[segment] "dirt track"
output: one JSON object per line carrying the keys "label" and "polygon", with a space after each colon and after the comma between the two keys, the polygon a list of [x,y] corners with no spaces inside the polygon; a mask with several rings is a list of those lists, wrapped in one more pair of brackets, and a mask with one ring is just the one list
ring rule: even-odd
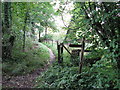
{"label": "dirt track", "polygon": [[55,55],[53,53],[51,49],[46,46],[48,48],[50,55],[50,62],[49,60],[48,64],[45,65],[44,68],[40,68],[34,71],[29,74],[21,76],[3,76],[2,80],[3,78],[2,83],[3,87],[7,87],[12,88],[12,87],[17,88],[34,88],[35,79],[43,72],[47,70],[48,69],[48,65],[49,67],[55,59]]}

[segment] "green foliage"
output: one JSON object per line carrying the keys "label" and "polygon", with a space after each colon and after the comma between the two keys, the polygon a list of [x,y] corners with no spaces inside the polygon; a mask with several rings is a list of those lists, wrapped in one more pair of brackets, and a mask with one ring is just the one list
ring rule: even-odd
{"label": "green foliage", "polygon": [[72,66],[73,64],[71,61],[71,56],[64,48],[63,55],[63,62],[65,66]]}
{"label": "green foliage", "polygon": [[51,39],[51,41],[53,36],[49,34],[48,34],[43,37],[46,39]]}
{"label": "green foliage", "polygon": [[110,44],[115,41],[116,42],[115,46],[120,46],[119,43],[119,39],[120,39],[119,35],[120,33],[119,28],[119,24],[118,20],[119,16],[118,2],[104,2],[100,3],[90,2],[85,2],[83,3],[77,2],[75,3],[74,4],[75,9],[74,7],[72,14],[73,12],[73,16],[70,23],[70,27],[68,29],[72,30],[69,32],[70,36],[69,38],[75,38],[75,37],[79,39],[80,38],[84,37],[88,40],[91,40],[94,45],[95,43],[96,47],[102,46],[103,47],[107,46],[106,47],[110,48],[111,46]]}
{"label": "green foliage", "polygon": [[[45,72],[41,74],[43,75],[41,76],[39,76],[36,80],[36,88],[47,88],[64,89],[71,89],[80,90],[87,89],[91,90],[96,89],[115,89],[120,88],[119,79],[117,68],[116,61],[112,59],[111,53],[107,50],[99,49],[101,50],[95,50],[97,51],[87,54],[86,54],[85,58],[89,58],[93,60],[99,57],[101,57],[101,60],[96,61],[96,63],[93,63],[92,67],[91,67],[84,65],[83,66],[82,73],[80,74],[78,74],[78,66],[76,67],[72,65],[74,63],[70,63],[70,58],[68,58],[68,54],[64,52],[64,63],[61,65],[56,64],[56,63]],[[80,77],[81,75],[81,79]]]}
{"label": "green foliage", "polygon": [[[44,45],[40,43],[41,44],[35,43],[38,44],[38,48],[30,49],[25,52],[15,49],[14,48],[13,54],[13,58],[9,60],[4,60],[3,65],[3,74],[6,75],[20,75],[24,74],[29,73],[34,70],[38,68],[44,67],[43,66],[48,62],[49,58],[49,54],[48,50]],[[32,47],[34,47],[33,45]]]}
{"label": "green foliage", "polygon": [[[82,73],[83,75],[82,79],[86,81],[87,83],[87,85],[86,87],[91,88],[120,88],[118,87],[119,83],[118,78],[118,73],[116,69],[116,67],[112,66],[116,64],[114,62],[114,64],[110,61],[112,60],[105,59],[101,59],[103,60],[97,61],[96,65],[95,63],[91,69],[90,67],[90,69],[86,74]],[[86,85],[86,83],[84,84],[83,85],[83,86]],[[86,78],[87,73],[88,75]],[[85,78],[84,76],[85,74]]]}
{"label": "green foliage", "polygon": [[56,65],[52,67],[49,69],[49,70],[42,74],[42,76],[37,79],[37,86],[35,87],[40,88],[59,88],[66,89],[64,88],[68,89],[70,87],[69,83],[70,85],[71,80],[73,77],[72,76],[76,77],[75,76],[75,73],[77,73],[77,68],[75,67],[71,68],[67,67],[63,68],[62,66]]}
{"label": "green foliage", "polygon": [[[8,10],[9,15],[5,15],[5,11],[7,11],[7,10],[4,6],[7,2],[3,3],[3,7],[2,15],[3,29],[2,31],[4,32],[2,38],[5,43],[8,42],[9,36],[11,35],[16,36],[16,40],[18,41],[17,43],[21,42],[20,46],[24,42],[22,41],[26,42],[26,39],[25,41],[23,40],[27,37],[30,37],[34,39],[33,37],[36,36],[35,33],[36,31],[40,31],[42,33],[45,29],[45,27],[51,28],[53,31],[57,30],[57,29],[54,22],[53,18],[52,18],[54,14],[55,13],[52,5],[48,2],[41,3],[33,2],[27,3],[29,2],[11,2],[7,4],[9,4],[12,5],[8,7],[7,6]],[[5,28],[5,23],[10,23],[10,25],[6,27],[9,27],[10,30],[9,30]],[[10,19],[11,20],[5,21],[7,19],[5,19],[7,16],[9,20]],[[27,21],[26,18],[26,12],[27,14]],[[25,33],[25,38],[24,36]]]}
{"label": "green foliage", "polygon": [[[84,37],[88,40],[92,40],[91,41],[92,46],[88,47],[87,49],[97,50],[96,51],[89,53],[85,55],[85,59],[89,59],[88,63],[95,60],[95,63],[91,63],[93,67],[83,65],[82,73],[78,74],[78,67],[73,66],[80,61],[76,58],[73,58],[76,60],[70,61],[70,55],[64,50],[64,56],[63,64],[59,65],[55,64],[51,67],[39,77],[37,79],[36,88],[51,88],[72,89],[76,90],[83,89],[91,89],[89,90],[98,89],[113,89],[120,88],[119,76],[120,76],[120,63],[120,43],[119,16],[119,3],[115,2],[111,3],[109,2],[103,3],[105,2],[98,3],[100,2],[85,2],[81,3],[77,1],[74,5],[74,9],[72,12],[72,18],[68,28],[68,32],[66,36],[68,36],[68,40],[70,40],[74,43],[78,44],[76,40]],[[12,49],[12,57],[3,61],[3,75],[19,75],[29,73],[34,70],[42,67],[48,62],[49,58],[49,53],[47,49],[44,45],[40,43],[32,42],[34,38],[30,36],[36,36],[36,31],[40,33],[44,32],[46,30],[51,28],[53,32],[57,29],[54,23],[53,16],[58,14],[62,12],[63,8],[60,4],[60,6],[56,13],[49,2],[40,3],[36,2],[27,3],[29,2],[13,2],[8,4],[9,8],[4,7],[7,3],[3,3],[2,21],[3,23],[3,34],[2,39],[6,45],[9,39],[10,35],[16,36],[16,40]],[[43,39],[48,38],[50,39],[52,38],[56,40],[63,39],[63,31],[61,34],[54,36],[48,35],[44,38],[40,38]],[[51,48],[57,57],[57,47],[56,42],[52,44],[45,44],[50,48]],[[25,50],[23,53],[22,49],[23,41],[25,42]],[[25,19],[27,11],[27,22]],[[97,62],[96,58],[100,58]],[[108,51],[104,49],[107,47]],[[10,14],[6,14],[6,12]],[[26,26],[25,23],[26,22]],[[80,77],[81,74],[81,78]]]}
{"label": "green foliage", "polygon": [[[53,18],[52,18],[54,14],[55,13],[52,5],[48,2],[43,2],[45,3],[39,2],[41,3],[33,2],[29,2],[31,3],[25,2],[14,2],[10,3],[4,2],[2,3],[3,8],[2,13],[3,30],[2,31],[4,32],[2,36],[2,39],[5,46],[8,42],[9,38],[11,35],[15,36],[15,41],[10,53],[12,53],[11,56],[11,58],[4,60],[3,65],[3,73],[6,75],[18,75],[27,73],[33,71],[33,70],[44,66],[44,64],[46,64],[49,59],[49,53],[46,47],[42,44],[38,44],[38,46],[35,46],[33,41],[35,40],[36,32],[40,31],[41,33],[44,32],[44,31],[46,27],[54,29],[55,32],[56,28]],[[25,50],[23,53],[23,46],[25,42]],[[8,4],[12,6],[7,7],[3,7]],[[8,15],[4,12],[7,11],[8,11],[9,14]],[[53,38],[50,36],[46,37],[49,38]],[[7,18],[9,20],[6,20],[6,16]],[[9,27],[7,30],[6,27]],[[27,15],[27,19],[26,21],[26,17]],[[4,23],[9,23],[7,24]],[[7,25],[9,26],[4,26]]]}
{"label": "green foliage", "polygon": [[56,59],[58,54],[57,47],[57,43],[53,42],[53,43],[52,45],[52,41],[49,43],[43,43],[52,50],[56,57]]}
{"label": "green foliage", "polygon": [[106,50],[102,49],[100,50],[94,50],[91,52],[86,53],[85,55],[85,59],[90,59],[101,58],[104,54]]}
{"label": "green foliage", "polygon": [[[111,89],[120,88],[119,86],[118,73],[115,67],[112,66],[116,64],[114,64],[110,61],[112,60],[105,59],[107,60],[104,59],[100,61],[96,61],[98,62],[92,66],[94,67],[91,68],[84,66],[81,74],[80,74],[78,74],[78,67],[74,67],[66,66],[67,65],[62,66],[55,64],[52,67],[42,74],[42,76],[38,77],[36,80],[37,84],[36,82],[36,88],[47,88],[64,89],[71,89],[80,90],[87,89],[91,90],[96,89]],[[80,75],[81,75],[81,79],[80,80]]]}

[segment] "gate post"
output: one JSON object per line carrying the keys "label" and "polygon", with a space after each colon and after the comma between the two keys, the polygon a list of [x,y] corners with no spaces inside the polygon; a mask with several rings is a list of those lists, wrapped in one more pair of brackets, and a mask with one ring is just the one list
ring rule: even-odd
{"label": "gate post", "polygon": [[79,73],[83,72],[82,71],[83,59],[84,53],[85,41],[84,43],[85,38],[83,38],[82,41],[82,47],[80,55],[80,59],[79,68]]}

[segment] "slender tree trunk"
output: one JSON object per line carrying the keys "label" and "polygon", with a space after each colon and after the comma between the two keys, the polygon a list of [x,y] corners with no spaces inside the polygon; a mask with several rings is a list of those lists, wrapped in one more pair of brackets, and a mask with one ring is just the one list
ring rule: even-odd
{"label": "slender tree trunk", "polygon": [[39,42],[41,42],[40,37],[40,35],[41,33],[39,29]]}
{"label": "slender tree trunk", "polygon": [[9,3],[9,11],[10,23],[9,22],[10,31],[12,31],[12,6],[10,1]]}
{"label": "slender tree trunk", "polygon": [[11,6],[11,2],[4,2],[4,22],[3,27],[4,27],[3,31],[3,35],[4,33],[10,35],[10,33],[12,30],[12,12],[11,8],[12,10]]}
{"label": "slender tree trunk", "polygon": [[32,26],[31,30],[32,34],[31,36],[34,40],[35,39],[34,34],[35,36],[34,26],[34,22],[31,22]]}
{"label": "slender tree trunk", "polygon": [[24,34],[23,35],[23,51],[25,51],[25,46],[26,34],[25,36],[26,32],[27,19],[28,12],[26,12],[25,17],[24,25],[23,30]]}
{"label": "slender tree trunk", "polygon": [[8,2],[4,2],[4,34],[6,32],[7,33],[8,32],[9,34],[9,7]]}
{"label": "slender tree trunk", "polygon": [[[12,37],[9,35],[11,35],[12,27],[12,17],[11,12],[12,14],[11,6],[11,2],[4,2],[4,19],[3,23],[4,21],[3,25],[4,29],[3,27],[3,39],[5,34],[6,35],[7,35],[9,39],[5,40],[6,41],[8,42],[4,42],[5,46],[6,44],[8,45],[3,47],[3,52],[2,52],[4,56],[3,57],[5,56],[5,58],[11,58],[12,48],[13,46],[8,40]],[[13,43],[14,43],[14,42],[13,41]],[[8,49],[5,49],[6,48]],[[9,37],[10,37],[10,38],[9,38]]]}
{"label": "slender tree trunk", "polygon": [[45,38],[47,44],[47,25],[45,28]]}
{"label": "slender tree trunk", "polygon": [[70,29],[68,29],[66,35],[65,39],[64,40],[65,42],[67,38],[70,31]]}
{"label": "slender tree trunk", "polygon": [[[1,52],[2,48],[2,39],[0,39],[0,60],[2,57],[2,50]],[[0,27],[0,38],[2,38],[2,27]],[[0,13],[0,26],[2,26],[2,18]],[[2,12],[1,8],[2,9],[1,5],[2,7],[2,5],[0,2],[0,12]],[[1,77],[0,79],[1,81]]]}
{"label": "slender tree trunk", "polygon": [[45,27],[45,37],[47,34],[47,27]]}

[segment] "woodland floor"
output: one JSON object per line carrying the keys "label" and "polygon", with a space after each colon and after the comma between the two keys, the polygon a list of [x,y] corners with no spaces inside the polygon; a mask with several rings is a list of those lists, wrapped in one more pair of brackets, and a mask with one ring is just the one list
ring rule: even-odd
{"label": "woodland floor", "polygon": [[40,68],[36,70],[35,70],[32,72],[26,75],[18,76],[3,76],[2,79],[3,79],[2,81],[2,85],[5,89],[5,87],[10,88],[34,88],[35,83],[35,79],[43,72],[47,70],[50,65],[51,65],[54,60],[55,62],[55,56],[52,51],[51,49],[46,46],[48,48],[50,56],[50,61],[43,67],[45,68]]}

